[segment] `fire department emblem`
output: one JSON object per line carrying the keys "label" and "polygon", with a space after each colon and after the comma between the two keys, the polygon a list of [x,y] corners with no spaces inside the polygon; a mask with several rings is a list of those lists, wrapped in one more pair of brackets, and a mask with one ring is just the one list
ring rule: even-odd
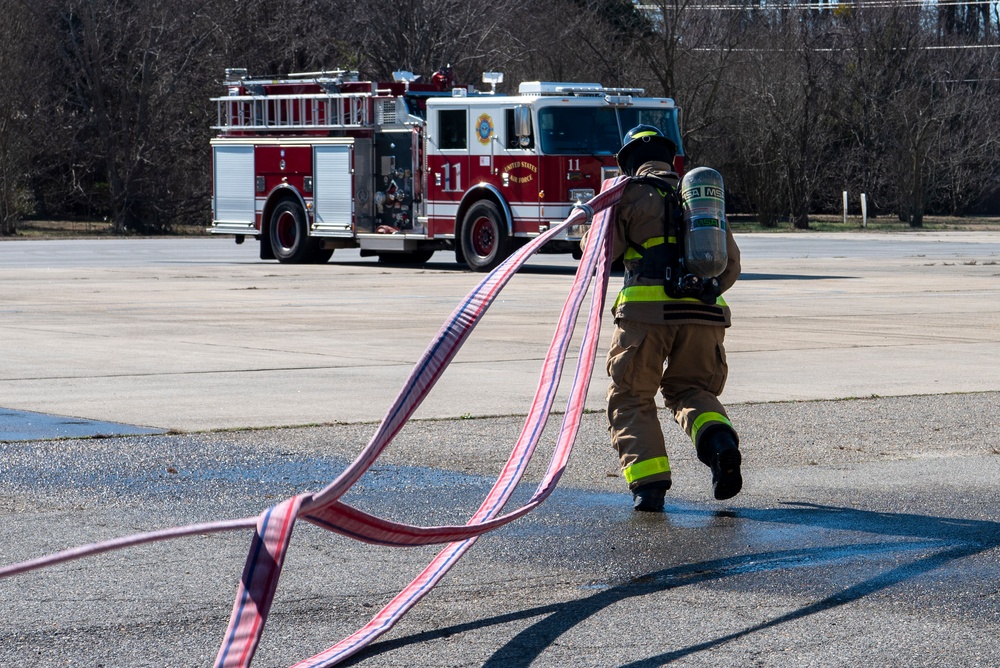
{"label": "fire department emblem", "polygon": [[484,113],[477,119],[476,130],[479,142],[484,145],[488,145],[494,130],[494,125],[492,119],[488,114]]}

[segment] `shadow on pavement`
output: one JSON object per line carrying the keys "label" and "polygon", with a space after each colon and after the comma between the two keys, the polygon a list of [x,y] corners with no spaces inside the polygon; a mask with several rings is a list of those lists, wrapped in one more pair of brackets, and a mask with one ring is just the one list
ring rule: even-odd
{"label": "shadow on pavement", "polygon": [[483,664],[492,667],[528,667],[565,632],[601,611],[627,599],[747,574],[779,571],[806,566],[821,566],[839,562],[913,552],[925,555],[857,583],[796,610],[742,630],[626,664],[620,668],[647,668],[664,665],[770,628],[841,606],[933,571],[948,564],[1000,546],[1000,523],[900,513],[883,513],[797,502],[782,508],[723,511],[715,515],[753,522],[788,524],[879,535],[911,540],[870,542],[762,552],[700,562],[652,572],[578,600],[546,605],[375,644],[344,665],[401,647],[495,625],[541,617],[539,621],[519,632]]}
{"label": "shadow on pavement", "polygon": [[739,277],[739,281],[755,281],[778,280],[847,280],[861,278],[854,276],[820,275],[786,274],[757,273],[741,273]]}

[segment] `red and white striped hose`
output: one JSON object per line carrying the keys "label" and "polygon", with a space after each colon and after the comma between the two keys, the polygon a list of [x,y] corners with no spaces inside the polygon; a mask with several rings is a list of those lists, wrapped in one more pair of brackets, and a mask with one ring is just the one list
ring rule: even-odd
{"label": "red and white striped hose", "polygon": [[[620,178],[604,182],[602,191],[584,207],[576,208],[567,219],[525,245],[485,277],[462,301],[439,331],[414,368],[371,441],[343,473],[320,492],[294,496],[270,508],[257,517],[167,529],[79,547],[0,569],[0,578],[110,550],[189,535],[254,528],[254,534],[226,634],[215,663],[218,668],[249,667],[261,637],[296,520],[302,518],[318,526],[368,543],[402,546],[448,543],[420,574],[361,629],[318,655],[296,664],[294,668],[333,666],[364,648],[393,625],[437,583],[481,535],[521,517],[542,503],[553,491],[567,463],[580,423],[596,355],[610,265],[612,213],[628,179]],[[522,431],[498,479],[482,503],[465,525],[426,527],[406,525],[379,518],[344,503],[339,499],[371,466],[420,405],[497,296],[530,256],[571,225],[581,224],[595,212],[588,241],[543,364],[540,379]],[[526,470],[551,412],[582,303],[593,283],[591,302],[566,410],[547,471],[531,498],[520,508],[500,514]]]}

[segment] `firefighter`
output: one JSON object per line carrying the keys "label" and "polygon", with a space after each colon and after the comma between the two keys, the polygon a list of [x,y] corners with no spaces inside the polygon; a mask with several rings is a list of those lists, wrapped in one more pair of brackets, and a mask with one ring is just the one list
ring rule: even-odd
{"label": "firefighter", "polygon": [[677,423],[693,441],[698,459],[711,469],[714,498],[721,500],[735,496],[742,488],[738,437],[719,398],[728,374],[724,344],[725,329],[731,324],[730,309],[721,295],[734,284],[740,273],[739,251],[730,229],[726,231],[727,262],[721,275],[696,287],[697,293],[679,292],[674,280],[679,274],[679,258],[683,257],[682,221],[677,193],[678,175],[671,169],[677,146],[656,127],[641,124],[628,132],[616,159],[623,173],[634,178],[626,187],[617,207],[613,237],[615,259],[624,255],[625,282],[612,308],[616,324],[606,364],[611,380],[607,395],[610,437],[638,511],[662,512],[665,494],[671,484],[671,470],[654,399],[658,390]]}

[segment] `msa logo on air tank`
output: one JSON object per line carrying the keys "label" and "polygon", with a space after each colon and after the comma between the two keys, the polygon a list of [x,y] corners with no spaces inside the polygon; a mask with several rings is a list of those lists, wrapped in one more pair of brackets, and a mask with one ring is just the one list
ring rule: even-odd
{"label": "msa logo on air tank", "polygon": [[724,189],[707,185],[705,186],[697,186],[689,188],[683,191],[682,198],[685,200],[695,199],[703,197],[719,199],[724,199]]}
{"label": "msa logo on air tank", "polygon": [[700,218],[696,219],[692,219],[690,226],[693,229],[708,227],[716,228],[719,227],[724,227],[719,219],[711,218]]}

